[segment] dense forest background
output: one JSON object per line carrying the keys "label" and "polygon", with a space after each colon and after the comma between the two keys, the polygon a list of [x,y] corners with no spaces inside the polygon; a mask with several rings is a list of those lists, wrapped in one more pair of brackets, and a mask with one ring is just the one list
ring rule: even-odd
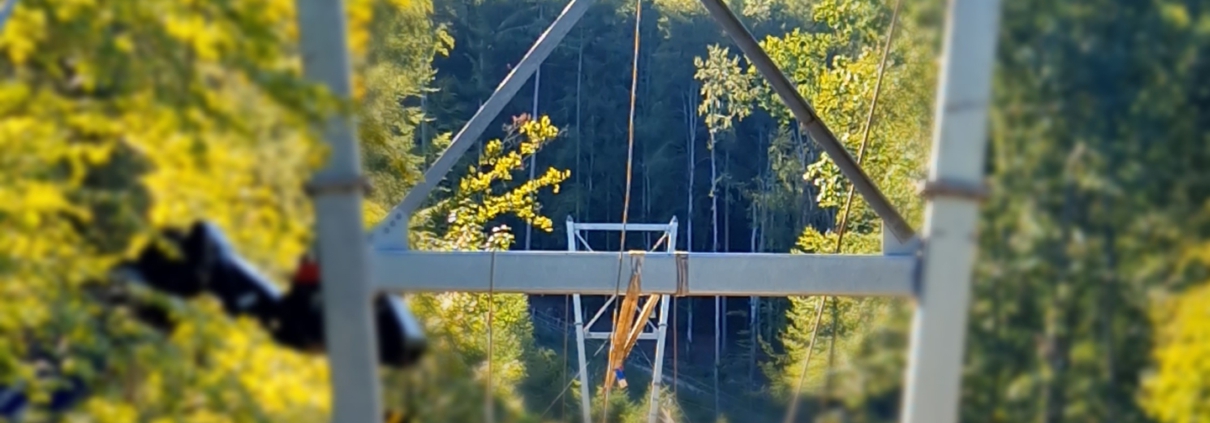
{"label": "dense forest background", "polygon": [[[330,405],[325,361],[278,347],[252,321],[227,319],[213,301],[180,301],[149,292],[134,293],[165,304],[177,325],[169,334],[141,325],[131,312],[96,299],[108,267],[147,244],[155,229],[206,218],[228,231],[232,242],[266,273],[284,277],[311,240],[312,212],[300,188],[323,153],[310,124],[339,105],[299,79],[293,0],[92,2],[22,0],[0,38],[0,277],[0,385],[25,396],[32,421],[325,421]],[[1210,68],[1210,9],[1193,0],[1003,2],[987,158],[991,196],[983,207],[960,418],[973,422],[1184,422],[1210,419],[1209,284],[1210,86],[1199,80]],[[881,224],[859,197],[850,207],[843,244],[837,234],[849,186],[696,1],[641,1],[630,222],[679,222],[678,250],[872,254],[880,250]],[[635,11],[631,1],[599,0],[411,223],[415,248],[566,250],[562,221],[619,222],[623,208]],[[804,363],[820,298],[677,299],[662,408],[679,421],[778,421],[790,401],[800,401],[799,421],[892,422],[898,413],[910,303],[883,298],[828,301],[810,363]],[[349,0],[356,114],[364,161],[376,187],[366,203],[367,226],[383,218],[565,5],[548,0]],[[924,223],[912,183],[923,176],[929,146],[944,3],[906,0],[897,16],[895,0],[738,0],[729,2],[803,94],[914,226]],[[577,421],[579,400],[564,297],[442,294],[409,297],[434,338],[433,352],[417,370],[385,372],[387,404],[422,421],[485,421],[485,406],[501,421]],[[611,421],[636,421],[645,416],[652,352],[640,345],[628,363],[630,388],[605,399],[596,388],[594,415],[608,411]],[[872,121],[869,115],[892,17],[896,25]],[[617,234],[597,234],[587,240],[598,251],[619,250]],[[657,237],[629,237],[625,249],[647,248]],[[603,360],[594,357],[592,380],[603,381]]]}

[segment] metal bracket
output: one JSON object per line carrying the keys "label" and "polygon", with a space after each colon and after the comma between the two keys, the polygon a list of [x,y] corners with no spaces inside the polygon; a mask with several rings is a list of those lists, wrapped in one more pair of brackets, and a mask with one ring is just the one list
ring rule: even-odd
{"label": "metal bracket", "polygon": [[369,195],[372,191],[372,185],[368,178],[362,175],[352,177],[336,178],[317,178],[307,183],[304,187],[304,192],[309,196],[313,197],[325,194],[346,194],[352,192],[360,191],[364,195]]}
{"label": "metal bracket", "polygon": [[989,195],[989,190],[985,184],[972,184],[940,178],[935,180],[927,181],[922,181],[917,183],[917,194],[926,199],[930,199],[938,197],[953,197],[978,202],[986,200]]}
{"label": "metal bracket", "polygon": [[688,254],[684,253],[674,253],[676,269],[676,290],[673,295],[678,298],[687,296],[688,292]]}

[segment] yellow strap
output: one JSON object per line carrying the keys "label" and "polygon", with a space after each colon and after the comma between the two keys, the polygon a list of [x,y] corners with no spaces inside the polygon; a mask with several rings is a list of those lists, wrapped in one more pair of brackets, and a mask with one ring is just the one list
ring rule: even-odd
{"label": "yellow strap", "polygon": [[641,256],[637,256],[635,261],[631,281],[619,307],[620,311],[614,325],[614,331],[611,336],[611,347],[607,363],[609,367],[606,373],[606,383],[607,389],[617,382],[614,370],[622,367],[626,359],[637,343],[639,337],[658,304],[659,295],[650,295],[647,300],[639,311],[639,316],[634,316],[641,294]]}
{"label": "yellow strap", "polygon": [[645,322],[648,320],[658,304],[658,295],[651,295],[640,312],[640,315],[633,325],[623,348],[623,359],[629,354],[638,340],[640,335],[645,327]]}

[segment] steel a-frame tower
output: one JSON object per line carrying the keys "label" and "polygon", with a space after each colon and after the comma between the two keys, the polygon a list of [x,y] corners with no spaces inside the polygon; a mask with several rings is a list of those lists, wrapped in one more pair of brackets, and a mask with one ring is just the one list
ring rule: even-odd
{"label": "steel a-frame tower", "polygon": [[[894,237],[882,255],[799,255],[731,253],[679,253],[645,257],[643,293],[700,296],[878,295],[911,297],[916,301],[902,417],[904,423],[953,423],[957,417],[970,279],[976,245],[975,227],[985,151],[987,111],[999,15],[999,0],[949,0],[930,169],[922,191],[927,200],[924,234],[919,239],[722,0],[700,1],[771,85],[812,138],[819,144],[884,222],[884,230]],[[370,423],[382,418],[370,297],[375,291],[487,291],[493,277],[496,292],[610,295],[614,290],[619,253],[569,252],[422,252],[407,249],[407,224],[411,215],[590,6],[592,0],[572,0],[461,131],[411,192],[371,233],[368,246],[361,225],[362,179],[354,129],[347,117],[325,121],[324,136],[332,147],[329,165],[314,181],[323,280],[337,282],[324,288],[325,325],[334,399],[333,422]],[[350,93],[345,15],[342,0],[298,0],[301,45],[305,74],[346,99]]]}
{"label": "steel a-frame tower", "polygon": [[[591,400],[589,374],[587,370],[587,355],[585,339],[611,339],[614,332],[612,327],[607,331],[594,331],[593,326],[604,314],[612,303],[619,299],[617,293],[611,295],[587,323],[583,322],[584,315],[580,293],[574,293],[573,297],[578,366],[581,396],[581,410],[583,422],[591,421],[590,406]],[[582,246],[589,251],[593,251],[582,234],[587,231],[606,231],[663,232],[661,238],[652,248],[659,248],[660,241],[664,243],[665,254],[675,254],[678,223],[675,217],[667,224],[578,223],[568,215],[566,225],[568,251],[580,251]],[[643,331],[637,336],[641,340],[656,340],[655,358],[652,364],[652,381],[650,397],[649,421],[655,422],[659,408],[659,399],[665,351],[667,323],[669,313],[670,297],[667,293],[660,296],[658,315],[652,317],[658,319],[656,326],[642,321]]]}

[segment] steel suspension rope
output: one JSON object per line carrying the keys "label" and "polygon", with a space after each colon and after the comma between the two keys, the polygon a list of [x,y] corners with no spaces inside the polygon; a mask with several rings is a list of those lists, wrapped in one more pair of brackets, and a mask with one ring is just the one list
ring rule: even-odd
{"label": "steel suspension rope", "polygon": [[[635,0],[635,19],[631,86],[628,121],[628,144],[626,164],[625,189],[623,200],[622,223],[622,229],[620,237],[619,256],[615,289],[615,297],[620,294],[620,288],[622,276],[622,268],[625,252],[626,226],[628,219],[632,179],[634,141],[635,113],[637,97],[638,68],[641,34],[641,0]],[[609,397],[611,386],[606,385],[604,391],[601,422],[608,422]],[[614,303],[613,312],[613,320],[615,329],[619,318],[620,301]]]}
{"label": "steel suspension rope", "polygon": [[[902,0],[896,0],[885,39],[870,107],[868,111],[862,134],[862,138],[856,158],[856,164],[861,165],[867,147],[875,110],[880,96],[881,87],[886,68],[886,64],[892,44],[899,12],[902,4]],[[807,351],[784,423],[793,423],[796,416],[798,401],[803,386],[818,334],[819,325],[825,305],[829,302],[831,296],[824,296],[816,306],[812,327],[812,334],[808,344]],[[837,226],[837,239],[832,254],[840,254],[854,195],[854,187],[850,184]],[[833,316],[830,342],[834,344],[836,335],[836,317]],[[829,359],[829,366],[833,365]]]}

